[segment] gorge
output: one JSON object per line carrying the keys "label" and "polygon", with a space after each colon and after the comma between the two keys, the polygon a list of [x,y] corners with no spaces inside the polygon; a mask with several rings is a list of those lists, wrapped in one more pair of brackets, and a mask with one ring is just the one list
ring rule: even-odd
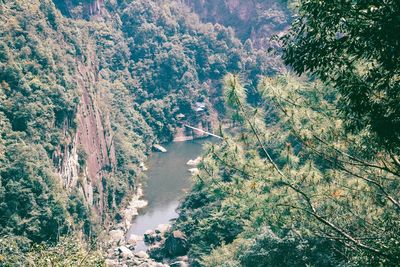
{"label": "gorge", "polygon": [[[88,1],[58,0],[24,1],[14,0],[1,3],[1,101],[0,106],[2,129],[2,170],[1,221],[2,233],[14,233],[17,238],[12,241],[18,251],[19,243],[29,244],[51,239],[55,243],[62,235],[77,230],[85,240],[97,240],[101,231],[110,231],[130,197],[137,189],[137,181],[142,174],[141,165],[149,156],[153,144],[170,142],[182,121],[176,117],[184,116],[184,122],[211,130],[210,125],[218,126],[218,118],[224,118],[224,113],[221,78],[229,71],[241,71],[253,81],[253,92],[256,93],[257,76],[275,72],[282,67],[278,60],[261,50],[247,51],[231,29],[220,25],[204,24],[180,1]],[[35,173],[42,190],[35,190],[31,178]],[[41,220],[47,220],[50,225],[42,225]],[[25,196],[34,200],[25,203]],[[266,63],[266,58],[271,58],[272,63]],[[205,107],[197,107],[204,102]],[[30,149],[31,143],[37,147]]]}
{"label": "gorge", "polygon": [[400,182],[400,3],[394,0],[91,0],[0,0],[0,266],[86,266],[197,267],[232,266],[236,267],[315,266],[397,266],[400,261]]}

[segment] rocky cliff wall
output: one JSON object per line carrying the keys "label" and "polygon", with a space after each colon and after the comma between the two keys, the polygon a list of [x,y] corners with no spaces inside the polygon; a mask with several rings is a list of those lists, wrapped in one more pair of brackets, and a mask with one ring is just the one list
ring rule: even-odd
{"label": "rocky cliff wall", "polygon": [[[110,126],[109,116],[101,111],[97,89],[97,67],[95,53],[92,48],[88,46],[88,58],[85,62],[77,62],[78,75],[76,79],[80,96],[79,101],[78,108],[74,119],[77,127],[74,131],[70,131],[68,124],[65,124],[64,131],[64,142],[66,145],[61,146],[55,151],[56,165],[57,169],[65,188],[70,191],[78,187],[83,195],[88,205],[92,206],[101,215],[104,211],[104,189],[102,183],[102,179],[106,179],[114,172],[116,159],[114,146],[112,142],[112,130]],[[94,194],[98,194],[97,198]]]}

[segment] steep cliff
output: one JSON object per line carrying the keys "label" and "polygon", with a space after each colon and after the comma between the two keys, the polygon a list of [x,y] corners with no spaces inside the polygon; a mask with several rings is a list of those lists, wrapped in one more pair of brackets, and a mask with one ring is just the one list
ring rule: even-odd
{"label": "steep cliff", "polygon": [[[59,236],[74,230],[82,231],[88,236],[92,235],[98,224],[111,222],[126,196],[134,191],[140,170],[139,163],[144,160],[154,139],[152,131],[138,111],[132,106],[135,97],[128,93],[127,84],[131,85],[130,76],[110,69],[111,62],[126,45],[121,32],[114,28],[107,22],[91,22],[62,16],[49,0],[28,2],[16,0],[0,6],[1,19],[0,24],[4,30],[0,40],[0,172],[0,235],[12,233],[36,242],[57,240]],[[129,57],[123,56],[122,65]]]}
{"label": "steep cliff", "polygon": [[232,27],[235,31],[238,37],[244,42],[249,38],[255,47],[266,47],[270,45],[269,38],[274,34],[278,34],[283,31],[289,26],[290,20],[290,15],[286,1],[274,0],[181,0],[187,5],[193,9],[201,18],[205,22],[218,23],[223,25]]}
{"label": "steep cliff", "polygon": [[[71,191],[77,187],[80,188],[87,204],[95,208],[100,215],[105,211],[104,198],[104,189],[101,182],[103,178],[107,180],[112,175],[115,170],[116,159],[112,136],[113,132],[110,126],[109,116],[107,116],[108,110],[104,113],[99,109],[102,102],[96,89],[98,86],[98,70],[96,56],[90,45],[87,51],[89,56],[87,63],[77,61],[77,74],[76,78],[79,92],[80,93],[79,102],[74,120],[76,121],[76,128],[73,132],[68,131],[68,127],[64,129],[64,139],[67,143],[64,149],[60,148],[54,153],[54,157],[60,160],[55,164],[66,189]],[[96,192],[98,194],[97,198],[93,199]]]}

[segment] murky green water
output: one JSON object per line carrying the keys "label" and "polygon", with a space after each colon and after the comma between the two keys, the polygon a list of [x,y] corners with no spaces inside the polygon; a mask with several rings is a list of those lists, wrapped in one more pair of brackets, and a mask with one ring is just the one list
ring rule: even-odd
{"label": "murky green water", "polygon": [[[201,155],[203,144],[212,141],[212,139],[199,140],[169,144],[164,147],[169,151],[166,153],[154,153],[146,164],[149,169],[146,173],[148,177],[147,181],[144,181],[144,191],[146,200],[148,200],[148,207],[140,212],[141,214],[135,219],[131,228],[128,234],[143,235],[148,229],[154,229],[160,224],[169,223],[171,219],[177,218],[178,214],[176,212],[179,202],[190,188],[192,179],[188,169],[193,167],[186,165],[187,161]],[[146,250],[145,244],[141,242],[135,247],[135,251]]]}

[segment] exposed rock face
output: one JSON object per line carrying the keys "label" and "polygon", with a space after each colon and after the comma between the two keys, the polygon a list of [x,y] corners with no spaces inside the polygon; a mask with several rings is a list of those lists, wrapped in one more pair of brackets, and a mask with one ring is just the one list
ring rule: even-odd
{"label": "exposed rock face", "polygon": [[88,3],[84,3],[84,14],[86,14],[88,16],[93,16],[100,15],[104,14],[105,10],[104,4],[104,0],[94,0]]}
{"label": "exposed rock face", "polygon": [[218,23],[223,25],[232,27],[235,31],[238,37],[243,41],[250,39],[256,47],[264,47],[269,45],[269,39],[271,35],[280,33],[289,25],[290,17],[286,4],[279,0],[181,0],[194,10],[204,22]]}
{"label": "exposed rock face", "polygon": [[53,161],[56,168],[66,189],[71,190],[77,187],[81,190],[85,200],[91,206],[101,215],[104,211],[105,203],[102,179],[106,179],[112,174],[116,161],[115,150],[112,141],[112,137],[113,133],[111,128],[109,118],[100,109],[99,96],[96,90],[98,79],[96,61],[94,49],[88,48],[88,60],[84,62],[79,62],[77,67],[79,75],[76,78],[80,93],[80,100],[75,117],[76,125],[76,131],[72,134],[69,124],[65,122],[64,129],[64,145],[59,145],[58,149],[54,152]]}

